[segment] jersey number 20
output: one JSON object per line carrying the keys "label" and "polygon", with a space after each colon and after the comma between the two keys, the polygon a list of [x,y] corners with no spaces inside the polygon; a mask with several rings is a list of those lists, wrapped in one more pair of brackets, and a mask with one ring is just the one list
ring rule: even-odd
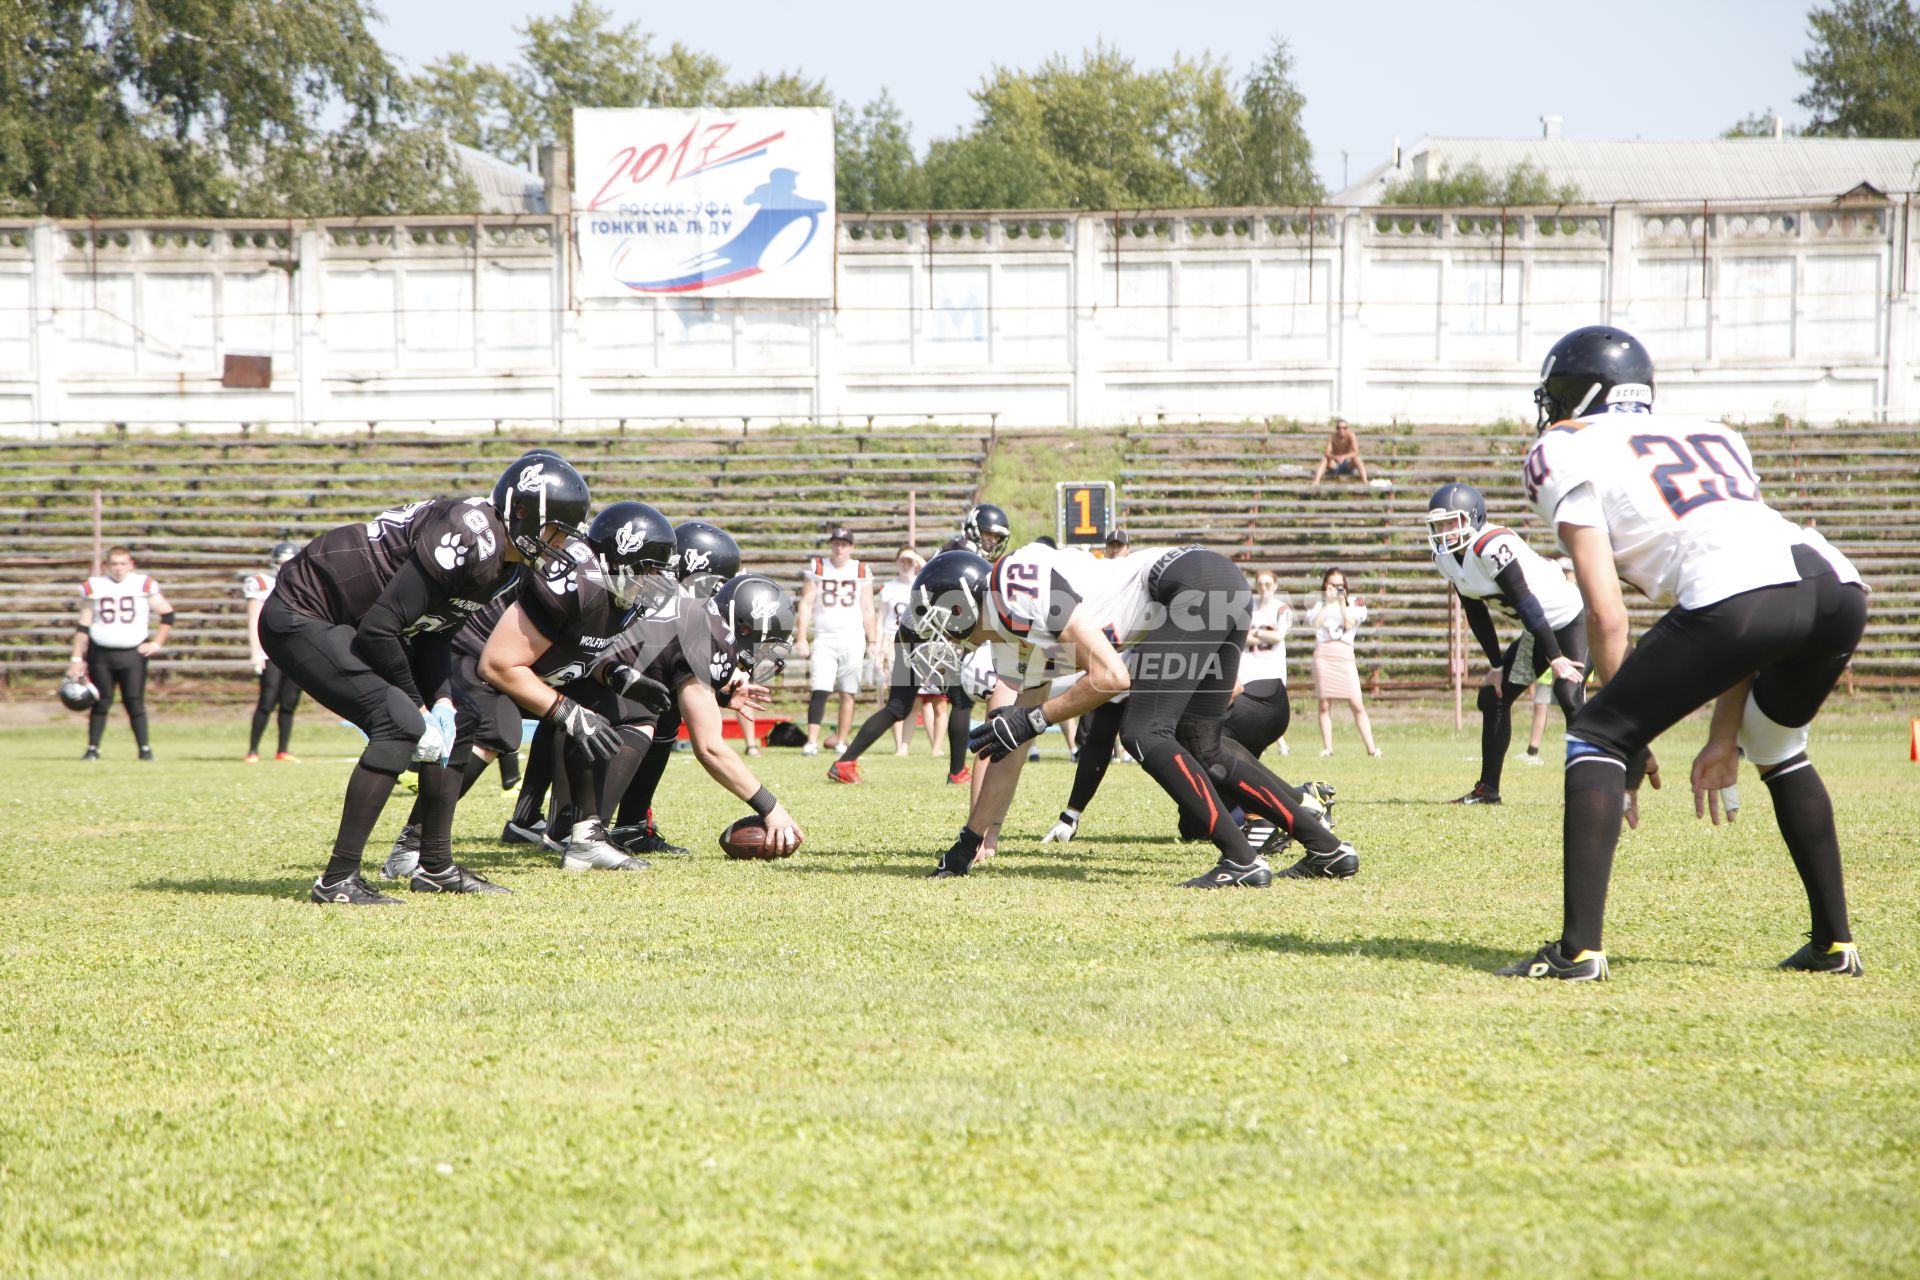
{"label": "jersey number 20", "polygon": [[1629,443],[1638,457],[1656,461],[1649,474],[1672,514],[1679,519],[1700,506],[1724,500],[1758,501],[1758,482],[1726,437],[1706,432],[1686,436],[1684,442],[1669,436],[1647,434],[1631,436]]}

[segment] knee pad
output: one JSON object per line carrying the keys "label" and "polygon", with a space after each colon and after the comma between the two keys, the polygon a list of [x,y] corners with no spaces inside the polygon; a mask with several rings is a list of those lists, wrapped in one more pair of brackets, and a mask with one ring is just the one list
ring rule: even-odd
{"label": "knee pad", "polygon": [[474,747],[471,741],[457,739],[453,746],[446,765],[450,771],[459,772],[463,770],[472,759],[474,754]]}
{"label": "knee pad", "polygon": [[397,777],[411,766],[414,743],[395,739],[370,740],[360,756],[360,763],[371,771]]}
{"label": "knee pad", "polygon": [[1781,725],[1767,717],[1750,690],[1747,700],[1737,741],[1749,760],[1762,769],[1785,762],[1807,750],[1810,736],[1810,725],[1792,726]]}
{"label": "knee pad", "polygon": [[1498,693],[1492,686],[1482,684],[1479,688],[1476,700],[1477,708],[1484,716],[1492,716],[1497,714],[1505,704]]}

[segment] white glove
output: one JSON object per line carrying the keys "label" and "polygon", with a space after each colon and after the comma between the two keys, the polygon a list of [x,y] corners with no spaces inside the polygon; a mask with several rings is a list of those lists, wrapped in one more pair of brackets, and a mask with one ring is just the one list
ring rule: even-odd
{"label": "white glove", "polygon": [[1737,785],[1731,785],[1719,791],[1722,810],[1729,822],[1735,821],[1741,804]]}
{"label": "white glove", "polygon": [[1059,819],[1049,832],[1043,838],[1041,843],[1066,843],[1071,841],[1077,833],[1079,814],[1069,809],[1062,812]]}
{"label": "white glove", "polygon": [[442,766],[447,763],[457,738],[457,712],[451,700],[443,698],[435,703],[430,714],[433,721],[438,725],[443,740],[443,749],[440,759]]}
{"label": "white glove", "polygon": [[446,740],[438,715],[429,712],[425,720],[425,728],[412,754],[412,762],[417,763],[440,763],[449,753],[450,745]]}

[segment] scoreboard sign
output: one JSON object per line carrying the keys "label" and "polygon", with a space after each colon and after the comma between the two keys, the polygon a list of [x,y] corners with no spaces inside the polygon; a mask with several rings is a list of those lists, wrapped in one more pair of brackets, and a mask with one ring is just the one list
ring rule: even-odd
{"label": "scoreboard sign", "polygon": [[1062,482],[1057,484],[1057,540],[1061,546],[1102,547],[1114,522],[1114,484],[1110,481]]}

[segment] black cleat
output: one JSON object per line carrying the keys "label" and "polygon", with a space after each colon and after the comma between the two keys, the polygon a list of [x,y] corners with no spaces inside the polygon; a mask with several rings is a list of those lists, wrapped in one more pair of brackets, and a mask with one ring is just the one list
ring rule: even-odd
{"label": "black cleat", "polygon": [[1805,972],[1826,973],[1856,977],[1864,975],[1854,942],[1835,942],[1820,951],[1811,940],[1779,964],[1780,969]]}
{"label": "black cleat", "polygon": [[329,884],[317,879],[310,892],[310,900],[317,904],[365,905],[398,905],[400,900],[378,891],[359,875],[355,874]]}
{"label": "black cleat", "polygon": [[524,844],[542,848],[555,853],[562,852],[565,845],[549,837],[549,824],[544,820],[537,820],[529,824],[522,824],[514,819],[509,819],[504,826],[500,841],[505,844]]}
{"label": "black cleat", "polygon": [[1258,858],[1251,864],[1239,864],[1223,859],[1208,872],[1183,882],[1180,887],[1196,889],[1214,889],[1234,887],[1261,888],[1269,886],[1273,877],[1270,866],[1263,860]]}
{"label": "black cleat", "polygon": [[614,826],[609,831],[610,838],[632,855],[684,855],[690,852],[687,848],[673,844],[659,832],[657,827],[651,823]]}
{"label": "black cleat", "polygon": [[1359,863],[1357,852],[1351,844],[1343,841],[1335,851],[1323,854],[1309,851],[1295,863],[1279,874],[1282,878],[1297,879],[1350,879],[1357,874]]}
{"label": "black cleat", "polygon": [[89,746],[85,751],[81,758],[82,762],[100,762],[101,756],[98,747],[93,746]]}
{"label": "black cleat", "polygon": [[456,862],[445,871],[436,873],[416,868],[409,881],[409,890],[422,893],[505,894],[512,893],[509,889],[484,879]]}
{"label": "black cleat", "polygon": [[1489,787],[1483,782],[1476,782],[1471,791],[1449,803],[1459,805],[1498,805],[1502,803],[1501,797],[1497,790]]}
{"label": "black cleat", "polygon": [[1534,956],[1521,959],[1494,971],[1496,976],[1573,981],[1600,981],[1609,979],[1608,963],[1604,951],[1584,950],[1570,960],[1564,955],[1559,940],[1546,942]]}
{"label": "black cleat", "polygon": [[1335,803],[1336,789],[1330,784],[1314,781],[1307,781],[1300,784],[1301,802],[1303,806],[1317,813],[1323,823],[1331,830],[1334,824],[1333,808]]}
{"label": "black cleat", "polygon": [[138,760],[144,762],[155,762],[155,757],[150,746],[141,746],[138,750]]}
{"label": "black cleat", "polygon": [[970,869],[958,870],[953,870],[941,865],[927,877],[933,879],[960,878],[969,874]]}

